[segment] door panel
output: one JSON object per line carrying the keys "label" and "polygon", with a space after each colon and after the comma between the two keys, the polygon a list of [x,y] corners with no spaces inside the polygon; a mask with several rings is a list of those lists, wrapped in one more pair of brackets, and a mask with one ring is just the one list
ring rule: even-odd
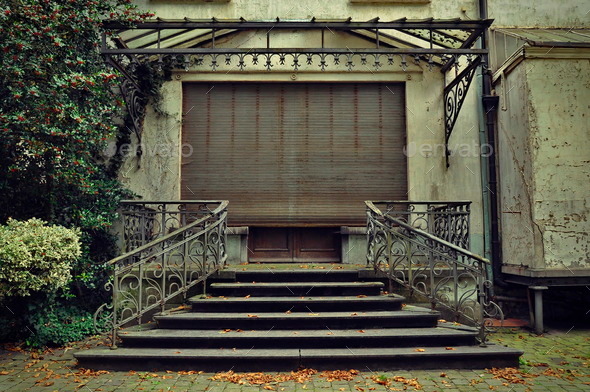
{"label": "door panel", "polygon": [[293,241],[291,228],[283,228],[251,227],[249,233],[249,261],[262,261],[271,259],[277,261],[292,261],[292,255]]}
{"label": "door panel", "polygon": [[340,227],[334,227],[332,228],[309,228],[295,229],[294,261],[304,261],[308,262],[323,261],[340,261]]}
{"label": "door panel", "polygon": [[249,262],[340,262],[341,237],[339,227],[324,228],[320,227],[305,228],[287,227],[251,227],[248,240]]}

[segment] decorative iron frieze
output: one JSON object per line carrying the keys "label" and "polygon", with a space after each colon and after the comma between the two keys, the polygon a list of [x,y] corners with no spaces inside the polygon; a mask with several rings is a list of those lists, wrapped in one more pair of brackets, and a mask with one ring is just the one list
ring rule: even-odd
{"label": "decorative iron frieze", "polygon": [[[179,20],[167,20],[159,18],[132,24],[122,24],[116,21],[105,21],[102,40],[101,53],[121,70],[125,68],[121,64],[149,63],[159,70],[164,63],[174,68],[189,71],[271,71],[318,71],[342,70],[368,72],[407,70],[413,66],[420,66],[431,71],[436,67],[446,75],[451,70],[464,69],[444,88],[445,140],[448,147],[448,141],[476,68],[487,56],[487,49],[476,48],[475,43],[491,25],[492,20],[444,20],[430,19],[414,20],[403,18],[391,21],[380,21],[379,17],[366,21],[354,21],[350,18],[341,21],[329,20],[320,20],[314,17],[308,20],[287,20],[249,21],[243,18],[228,20],[214,18],[203,20],[186,18]],[[123,84],[122,88],[133,123],[135,133],[140,139],[144,110],[145,99],[131,75],[123,73],[129,81]],[[286,30],[317,34],[322,47],[302,48],[273,48],[271,36],[278,30]],[[232,40],[224,40],[223,47],[216,46],[216,38],[242,33],[264,32],[266,36],[266,47],[232,47]],[[326,31],[358,35],[366,41],[367,46],[360,48],[327,48],[324,36]],[[447,167],[449,155],[447,146]]]}

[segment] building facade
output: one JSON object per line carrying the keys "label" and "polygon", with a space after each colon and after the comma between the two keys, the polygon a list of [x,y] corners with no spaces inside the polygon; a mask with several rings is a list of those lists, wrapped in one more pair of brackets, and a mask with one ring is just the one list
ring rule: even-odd
{"label": "building facade", "polygon": [[[140,143],[142,154],[129,154],[120,173],[123,184],[146,200],[229,199],[228,246],[230,263],[261,260],[365,262],[365,200],[470,201],[471,218],[469,241],[472,252],[494,259],[496,273],[512,275],[521,283],[534,286],[536,277],[554,276],[583,278],[590,276],[588,201],[590,169],[589,124],[589,12],[586,1],[573,0],[561,5],[550,2],[406,0],[389,1],[337,0],[327,2],[254,0],[196,1],[139,1],[140,7],[153,11],[163,24],[169,21],[207,21],[218,24],[191,30],[182,27],[120,33],[125,47],[178,49],[187,48],[226,49],[228,56],[178,56],[170,79],[164,83],[158,105],[148,105],[140,137],[134,137],[134,152]],[[471,69],[474,73],[453,116],[449,116],[447,86],[466,80],[462,73]],[[329,29],[330,23],[382,23],[391,21],[420,23],[411,28],[386,30],[363,24],[363,29]],[[251,48],[298,49],[301,56],[296,62],[294,56],[253,57]],[[368,49],[424,49],[424,55],[361,56]],[[474,26],[448,25],[432,30],[431,22],[453,23],[459,20],[481,22],[482,35],[473,35]],[[490,49],[490,56],[461,55],[443,50],[463,48]],[[535,31],[546,30],[545,41],[560,42],[559,47],[534,47]],[[267,23],[247,29],[234,25],[224,28],[223,21]],[[336,61],[329,49],[348,49],[354,57],[342,52]],[[528,47],[520,60],[515,61],[523,45]],[[494,19],[489,31],[482,21]],[[156,64],[162,58],[155,54],[149,59]],[[486,61],[470,68],[475,58]],[[484,73],[494,82],[486,87]],[[310,62],[305,50],[315,50]]]}

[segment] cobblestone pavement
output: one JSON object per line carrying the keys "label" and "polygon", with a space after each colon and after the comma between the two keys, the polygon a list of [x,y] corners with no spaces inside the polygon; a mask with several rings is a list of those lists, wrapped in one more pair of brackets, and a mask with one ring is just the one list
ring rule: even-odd
{"label": "cobblestone pavement", "polygon": [[[369,369],[358,369],[358,374],[343,373],[354,378],[348,381],[342,379],[330,381],[320,371],[301,383],[292,381],[267,383],[258,385],[242,384],[210,379],[215,375],[196,371],[174,372],[97,372],[77,368],[72,354],[83,345],[81,344],[71,348],[46,350],[42,353],[25,351],[10,345],[0,349],[0,391],[80,391],[84,392],[97,391],[207,391],[211,392],[266,391],[387,391],[419,390],[428,391],[497,391],[501,392],[536,391],[556,392],[561,391],[590,391],[590,330],[573,327],[569,329],[554,329],[539,337],[521,329],[502,329],[491,338],[499,343],[522,349],[525,353],[521,358],[521,369],[503,369],[492,372],[485,370],[437,370],[373,372]],[[96,339],[91,340],[84,345],[96,345]]]}

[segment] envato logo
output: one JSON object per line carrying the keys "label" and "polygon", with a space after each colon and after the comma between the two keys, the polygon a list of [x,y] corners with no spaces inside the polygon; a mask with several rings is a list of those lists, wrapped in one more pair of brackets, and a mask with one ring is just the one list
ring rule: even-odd
{"label": "envato logo", "polygon": [[[486,143],[481,145],[475,142],[470,143],[460,143],[448,146],[450,156],[456,156],[464,158],[471,157],[488,157],[492,155],[493,151],[492,145]],[[425,143],[419,144],[412,142],[403,147],[403,153],[408,157],[413,157],[417,155],[422,157],[441,156],[445,156],[445,152],[447,148],[446,144],[438,143]]]}
{"label": "envato logo", "polygon": [[192,156],[194,149],[192,145],[187,143],[178,144],[176,143],[143,143],[137,144],[129,143],[125,143],[118,146],[115,142],[111,142],[103,152],[106,157],[112,157],[116,155],[120,155],[124,157],[130,157],[139,155],[151,157],[178,157],[180,156],[184,158]]}

